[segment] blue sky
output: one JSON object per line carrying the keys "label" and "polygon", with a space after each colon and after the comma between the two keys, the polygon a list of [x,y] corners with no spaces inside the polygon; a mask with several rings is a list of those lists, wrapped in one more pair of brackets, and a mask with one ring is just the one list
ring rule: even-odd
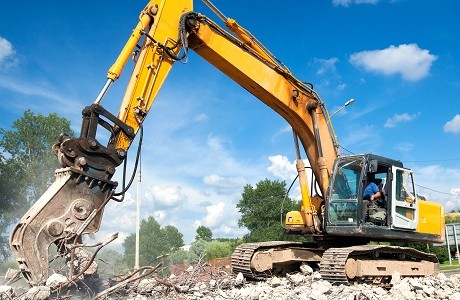
{"label": "blue sky", "polygon": [[[232,1],[214,0],[214,4],[227,16],[233,18],[248,29],[300,79],[312,83],[332,113],[350,98],[356,98],[355,103],[332,117],[340,145],[353,153],[373,153],[401,160],[408,167],[414,169],[419,193],[445,205],[447,212],[460,206],[460,182],[460,107],[458,103],[460,91],[460,41],[458,32],[460,4],[456,1],[388,0],[352,0],[280,1]],[[254,184],[265,178],[286,180],[289,185],[295,175],[295,153],[291,132],[286,122],[267,107],[195,54],[191,53],[187,64],[176,63],[151,110],[145,124],[143,155],[142,217],[152,215],[163,225],[173,224],[184,234],[186,244],[193,240],[196,227],[201,224],[211,228],[215,237],[241,237],[246,231],[236,225],[239,216],[235,206],[245,184]],[[79,132],[82,108],[93,101],[104,84],[107,70],[114,61],[136,23],[139,12],[147,2],[141,1],[82,1],[71,4],[53,1],[6,1],[0,11],[0,127],[7,128],[28,109],[43,114],[54,112],[71,120],[74,131]],[[116,232],[120,232],[119,245],[127,234],[134,232],[136,190],[132,188],[123,204],[109,203],[99,237]],[[101,104],[116,114],[130,72],[127,68]],[[194,9],[218,22],[217,17],[198,0]],[[299,196],[296,189],[291,196]]]}

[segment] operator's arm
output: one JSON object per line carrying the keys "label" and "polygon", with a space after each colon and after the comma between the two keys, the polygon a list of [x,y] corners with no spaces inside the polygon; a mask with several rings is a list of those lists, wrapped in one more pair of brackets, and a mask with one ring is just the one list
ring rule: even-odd
{"label": "operator's arm", "polygon": [[374,201],[373,200],[381,197],[381,193],[382,192],[378,191],[377,192],[370,196],[370,200]]}

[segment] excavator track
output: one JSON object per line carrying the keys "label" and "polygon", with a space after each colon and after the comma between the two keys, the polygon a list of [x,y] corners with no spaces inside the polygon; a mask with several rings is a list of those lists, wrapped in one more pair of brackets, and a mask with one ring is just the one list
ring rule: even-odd
{"label": "excavator track", "polygon": [[437,257],[433,254],[425,253],[411,248],[391,246],[370,245],[341,248],[330,248],[323,253],[320,265],[320,273],[323,279],[335,284],[342,284],[346,285],[354,281],[383,285],[387,285],[391,279],[391,275],[396,271],[402,276],[423,276],[435,274],[439,271],[439,266]]}
{"label": "excavator track", "polygon": [[235,249],[231,257],[231,264],[233,273],[237,273],[241,272],[245,277],[254,279],[266,277],[266,274],[253,272],[251,269],[251,261],[253,256],[255,252],[261,249],[266,248],[284,246],[291,244],[292,243],[280,242],[262,242],[260,243],[246,243],[242,244]]}
{"label": "excavator track", "polygon": [[300,263],[308,261],[313,262],[319,262],[323,251],[315,248],[305,246],[305,244],[299,242],[271,241],[273,242],[247,243],[241,245],[236,248],[231,257],[231,264],[233,273],[242,273],[246,278],[261,279],[271,276],[276,272],[284,272],[292,270],[292,265],[300,265]]}
{"label": "excavator track", "polygon": [[303,262],[311,263],[315,262],[320,263],[320,273],[323,279],[338,285],[347,285],[353,282],[358,282],[384,286],[389,286],[393,272],[397,272],[403,277],[407,276],[416,277],[436,274],[439,270],[438,258],[433,254],[425,253],[411,248],[381,245],[367,245],[338,248],[330,248],[326,250],[319,249],[302,243],[276,241],[274,242],[246,243],[238,246],[232,254],[231,261],[233,273],[242,273],[246,278],[257,279],[262,279],[278,273],[286,273],[294,270]]}

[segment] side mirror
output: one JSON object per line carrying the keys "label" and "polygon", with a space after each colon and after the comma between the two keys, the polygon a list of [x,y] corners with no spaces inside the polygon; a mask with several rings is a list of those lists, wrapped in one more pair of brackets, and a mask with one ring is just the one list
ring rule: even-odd
{"label": "side mirror", "polygon": [[368,166],[368,172],[373,173],[377,172],[378,166],[378,161],[376,160],[370,160]]}

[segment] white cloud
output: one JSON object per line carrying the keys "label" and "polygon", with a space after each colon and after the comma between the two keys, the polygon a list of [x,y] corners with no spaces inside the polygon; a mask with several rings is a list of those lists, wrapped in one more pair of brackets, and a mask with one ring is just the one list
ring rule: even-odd
{"label": "white cloud", "polygon": [[321,89],[328,89],[331,87],[335,86],[336,90],[340,92],[344,90],[348,85],[342,82],[342,77],[337,70],[336,64],[337,65],[339,61],[338,57],[333,57],[328,59],[315,58],[311,61],[312,68],[316,68],[316,75],[321,76],[320,80],[317,80],[317,83],[315,85],[316,89],[320,90]]}
{"label": "white cloud", "polygon": [[224,202],[219,202],[219,203],[206,207],[206,211],[207,213],[203,220],[203,222],[204,226],[213,228],[225,222],[224,213],[228,216],[224,210],[226,206]]}
{"label": "white cloud", "polygon": [[118,251],[123,252],[123,248],[122,245],[126,237],[135,232],[136,227],[136,216],[135,203],[129,200],[131,198],[124,198],[130,203],[124,205],[125,202],[117,203],[119,202],[111,203],[105,207],[100,230],[95,235],[95,237],[98,242],[107,240],[113,233],[118,233],[118,238],[109,244],[109,248],[114,248]]}
{"label": "white cloud", "polygon": [[[298,174],[296,166],[296,159],[291,163],[286,156],[280,155],[274,155],[267,158],[271,161],[271,165],[267,169],[272,175],[287,182],[288,187],[294,180],[294,179],[298,181],[297,176]],[[297,184],[292,187],[289,191],[290,197],[297,200],[301,200],[301,195],[300,186]],[[309,167],[310,167],[310,162],[307,160],[303,160],[306,170],[307,181],[310,182],[314,175]]]}
{"label": "white cloud", "polygon": [[169,208],[177,206],[186,201],[187,197],[183,192],[181,186],[176,185],[162,186],[154,185],[149,187],[147,192],[144,194],[149,201],[153,201],[155,208]]}
{"label": "white cloud", "polygon": [[402,142],[404,143],[397,144],[395,147],[395,149],[399,150],[401,152],[405,153],[409,153],[414,149],[415,145],[415,144],[407,142]]}
{"label": "white cloud", "polygon": [[342,6],[347,7],[353,4],[376,4],[380,1],[378,0],[333,0],[332,2],[334,6]]}
{"label": "white cloud", "polygon": [[154,217],[156,221],[159,221],[157,222],[161,223],[166,220],[166,212],[161,210],[159,211],[155,211],[153,214]]}
{"label": "white cloud", "polygon": [[215,151],[220,151],[224,148],[222,144],[223,144],[222,139],[218,137],[211,134],[208,136],[207,143],[208,147],[209,145],[210,150]]}
{"label": "white cloud", "polygon": [[[124,253],[123,243],[126,238],[127,237],[133,233],[128,233],[125,231],[117,231],[113,232],[104,230],[101,230],[96,233],[94,237],[97,242],[100,242],[107,241],[113,234],[118,233],[118,234],[117,238],[107,245],[106,247],[117,251],[120,253]],[[96,242],[89,236],[85,235],[83,236],[85,243],[89,244],[93,244]],[[102,221],[105,222],[105,219]]]}
{"label": "white cloud", "polygon": [[415,119],[421,114],[419,113],[411,115],[408,114],[408,113],[405,113],[401,114],[394,114],[394,116],[390,118],[389,117],[384,125],[384,127],[388,128],[392,128],[396,126],[398,123],[407,122],[413,121]]}
{"label": "white cloud", "polygon": [[217,231],[221,233],[227,234],[231,234],[235,229],[235,228],[225,225],[223,225],[219,227],[216,231]]}
{"label": "white cloud", "polygon": [[460,187],[458,188],[452,188],[450,191],[451,194],[454,194],[460,196]]}
{"label": "white cloud", "polygon": [[116,209],[125,209],[128,207],[134,207],[136,204],[136,200],[135,198],[136,194],[134,194],[134,198],[130,191],[127,191],[122,202],[113,202],[112,206],[113,205]]}
{"label": "white cloud", "polygon": [[[456,196],[460,190],[460,169],[449,168],[438,165],[432,165],[419,168],[414,168],[415,183],[417,184],[417,193],[424,196],[429,200],[441,203],[444,207],[444,211],[448,212],[454,209],[456,210],[460,209],[460,197]],[[445,179],[449,177],[449,181]]]}
{"label": "white cloud", "polygon": [[347,84],[341,83],[343,84],[339,84],[337,87],[337,90],[340,91],[346,90],[345,89],[347,86]]}
{"label": "white cloud", "polygon": [[6,39],[0,36],[0,67],[8,60],[6,59],[11,59],[15,53],[15,51],[12,44]]}
{"label": "white cloud", "polygon": [[[144,143],[142,159],[143,167],[142,190],[147,191],[148,196],[142,203],[142,219],[152,214],[162,226],[174,223],[184,236],[184,240],[187,244],[195,239],[197,226],[203,225],[211,228],[215,237],[221,237],[221,233],[229,237],[241,237],[237,222],[240,217],[235,205],[240,198],[242,189],[246,182],[253,183],[267,176],[266,167],[268,160],[262,161],[259,156],[238,158],[233,148],[233,143],[237,142],[231,136],[214,134],[212,125],[208,131],[199,130],[195,134],[193,126],[198,125],[191,116],[199,116],[194,106],[190,105],[193,101],[181,94],[175,95],[176,89],[172,95],[165,93],[166,97],[158,100],[157,110],[152,110],[150,117],[145,123],[145,128]],[[179,98],[181,110],[177,111],[169,109],[164,103],[170,103],[169,96],[174,100]],[[233,229],[228,233],[215,231],[223,225]],[[161,223],[157,218],[163,215],[155,215],[159,210],[167,215]]]}
{"label": "white cloud", "polygon": [[197,122],[203,122],[207,120],[208,120],[209,117],[205,114],[201,113],[203,114],[196,115],[194,118],[194,121]]}
{"label": "white cloud", "polygon": [[219,191],[223,192],[228,191],[232,191],[236,189],[240,190],[242,186],[246,185],[246,180],[242,177],[231,177],[225,178],[216,174],[211,174],[213,175],[208,175],[203,178],[203,183],[207,186],[213,187],[218,189]]}
{"label": "white cloud", "polygon": [[201,226],[202,226],[202,224],[200,220],[195,220],[194,223],[194,228],[196,229]]}
{"label": "white cloud", "polygon": [[357,67],[362,67],[367,71],[379,73],[387,75],[401,74],[402,78],[409,81],[416,81],[426,77],[429,73],[430,68],[432,64],[437,58],[435,55],[430,54],[428,50],[420,49],[417,44],[403,44],[398,46],[391,46],[382,50],[372,50],[364,51],[352,54],[350,58],[350,62]]}
{"label": "white cloud", "polygon": [[235,221],[235,224],[230,224],[232,225],[228,226],[224,224],[213,230],[213,236],[224,237],[228,237],[230,238],[235,236],[242,237],[250,232],[244,227],[238,227]]}
{"label": "white cloud", "polygon": [[274,143],[277,139],[278,137],[287,133],[291,133],[292,135],[292,129],[291,125],[287,124],[287,125],[280,129],[276,132],[275,133],[271,138],[271,142]]}
{"label": "white cloud", "polygon": [[339,141],[340,145],[345,145],[345,148],[348,148],[348,145],[352,145],[355,147],[363,147],[370,150],[376,147],[380,141],[380,136],[378,135],[378,131],[376,131],[374,126],[365,125],[365,126],[356,127],[346,132],[346,134]]}
{"label": "white cloud", "polygon": [[444,132],[449,133],[460,133],[460,115],[458,114],[454,116],[452,120],[448,121],[444,126]]}
{"label": "white cloud", "polygon": [[319,65],[319,67],[316,72],[317,75],[334,74],[336,73],[336,63],[338,62],[338,58],[333,57],[335,58],[325,59],[315,59],[314,62],[315,64]]}
{"label": "white cloud", "polygon": [[[72,112],[81,111],[82,103],[66,95],[61,94],[52,88],[46,86],[46,84],[34,83],[27,81],[23,81],[11,78],[7,76],[0,76],[0,87],[18,95],[28,96],[28,99],[34,99],[24,103],[14,103],[14,105],[24,105],[24,109],[31,107],[32,103],[38,103],[37,108],[38,109],[52,105],[55,110],[66,113],[67,114]],[[51,100],[51,102],[45,102],[45,100]]]}
{"label": "white cloud", "polygon": [[294,179],[297,174],[297,172],[295,162],[291,163],[287,157],[285,156],[280,155],[276,155],[274,156],[269,156],[268,159],[270,160],[271,164],[267,169],[271,174],[283,180],[290,180]]}

